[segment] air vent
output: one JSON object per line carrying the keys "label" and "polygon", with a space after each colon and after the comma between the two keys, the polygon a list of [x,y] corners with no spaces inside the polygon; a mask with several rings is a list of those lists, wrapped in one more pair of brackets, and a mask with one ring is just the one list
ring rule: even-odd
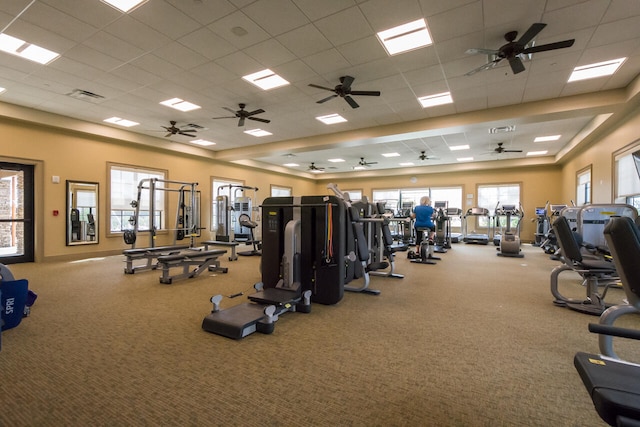
{"label": "air vent", "polygon": [[504,133],[513,132],[515,131],[515,125],[510,125],[508,126],[494,127],[489,129],[489,133],[492,134]]}
{"label": "air vent", "polygon": [[94,103],[99,101],[106,98],[105,97],[94,93],[89,91],[79,89],[75,89],[66,95],[76,99]]}

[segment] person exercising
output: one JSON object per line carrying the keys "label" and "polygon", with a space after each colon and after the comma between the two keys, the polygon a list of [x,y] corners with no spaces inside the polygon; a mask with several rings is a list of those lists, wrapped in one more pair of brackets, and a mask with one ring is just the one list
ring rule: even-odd
{"label": "person exercising", "polygon": [[428,238],[432,240],[435,230],[435,226],[432,219],[434,212],[429,196],[423,196],[420,200],[420,204],[414,208],[414,212],[410,215],[415,220],[414,227],[416,231],[416,253],[420,253],[420,245],[423,239],[423,231],[418,228],[429,228],[429,233]]}

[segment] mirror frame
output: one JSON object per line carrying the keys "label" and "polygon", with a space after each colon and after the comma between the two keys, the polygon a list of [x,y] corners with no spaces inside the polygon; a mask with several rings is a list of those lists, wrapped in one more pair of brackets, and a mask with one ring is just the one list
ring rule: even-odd
{"label": "mirror frame", "polygon": [[[99,215],[98,217],[99,208],[98,204],[99,198],[99,183],[95,182],[68,180],[66,182],[66,205],[65,212],[66,234],[66,245],[71,246],[93,244],[98,244],[98,233]],[[74,204],[74,195],[77,190],[76,188],[87,187],[87,191],[93,191],[95,194],[95,206],[86,207],[90,212],[84,213],[85,217],[90,214],[92,216],[93,222],[86,220],[82,220],[79,218],[72,220],[72,214],[82,217],[83,213],[79,212],[77,208]]]}

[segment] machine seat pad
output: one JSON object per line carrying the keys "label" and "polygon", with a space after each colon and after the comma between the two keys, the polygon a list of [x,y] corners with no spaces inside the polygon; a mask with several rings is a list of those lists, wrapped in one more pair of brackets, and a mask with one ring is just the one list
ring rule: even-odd
{"label": "machine seat pad", "polygon": [[372,271],[383,270],[389,267],[389,263],[387,262],[381,261],[383,262],[375,262],[368,265],[367,266],[367,271]]}
{"label": "machine seat pad", "polygon": [[164,246],[149,248],[141,248],[127,249],[123,251],[123,255],[143,255],[153,253],[158,253],[172,251],[176,251],[186,249],[190,247],[187,245],[175,245],[173,246]]}
{"label": "machine seat pad", "polygon": [[216,257],[223,255],[228,251],[220,249],[218,250],[202,251],[184,252],[176,254],[162,256],[158,257],[158,262],[163,263],[169,263],[175,261],[181,261],[187,259],[199,260],[202,259],[208,259]]}
{"label": "machine seat pad", "polygon": [[263,290],[247,296],[249,300],[262,304],[266,304],[280,306],[290,303],[297,303],[301,298],[300,292],[281,288],[264,288]]}
{"label": "machine seat pad", "polygon": [[618,418],[623,417],[633,420],[640,421],[640,366],[610,359],[595,355],[582,352],[578,352],[574,358],[574,364],[593,402],[595,409],[603,420],[609,424],[615,426]]}

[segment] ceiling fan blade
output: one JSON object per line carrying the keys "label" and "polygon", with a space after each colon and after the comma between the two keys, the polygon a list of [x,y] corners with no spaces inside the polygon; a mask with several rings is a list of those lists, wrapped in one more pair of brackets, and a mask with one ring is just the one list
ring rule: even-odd
{"label": "ceiling fan blade", "polygon": [[359,107],[359,106],[355,100],[349,96],[348,95],[344,97],[344,98],[351,107],[354,108],[354,109]]}
{"label": "ceiling fan blade", "polygon": [[503,150],[500,152],[509,153],[522,153],[522,150]]}
{"label": "ceiling fan blade", "polygon": [[332,99],[338,96],[339,95],[335,94],[333,95],[332,95],[321,100],[317,101],[318,104],[323,103]]}
{"label": "ceiling fan blade", "polygon": [[510,65],[514,75],[522,72],[526,70],[525,69],[524,65],[519,57],[512,57],[508,59]]}
{"label": "ceiling fan blade", "polygon": [[352,91],[351,90],[350,95],[355,95],[374,96],[380,96],[381,92],[379,91]]}
{"label": "ceiling fan blade", "polygon": [[492,55],[496,55],[500,52],[497,50],[490,49],[476,48],[470,48],[464,53],[469,54],[481,54]]}
{"label": "ceiling fan blade", "polygon": [[180,129],[179,128],[178,133],[186,133],[184,132],[190,133],[194,133],[198,131],[194,129]]}
{"label": "ceiling fan blade", "polygon": [[230,108],[226,107],[221,107],[224,109],[234,114],[235,116],[236,112],[236,111]]}
{"label": "ceiling fan blade", "polygon": [[520,38],[516,43],[517,44],[523,47],[527,45],[540,31],[545,28],[547,24],[543,23],[533,23],[529,28]]}
{"label": "ceiling fan blade", "polygon": [[166,133],[165,137],[169,137],[173,134],[171,132],[167,134]]}
{"label": "ceiling fan blade", "polygon": [[247,119],[261,122],[266,123],[270,123],[270,120],[266,119],[259,118],[255,117],[247,117]]}
{"label": "ceiling fan blade", "polygon": [[238,123],[238,127],[240,127],[244,126],[245,122],[245,117],[240,117]]}
{"label": "ceiling fan blade", "polygon": [[502,58],[500,58],[493,61],[492,61],[472,70],[464,74],[467,76],[470,76],[475,74],[478,72],[494,68]]}
{"label": "ceiling fan blade", "polygon": [[234,116],[226,116],[216,117],[212,117],[212,119],[221,119],[236,118],[235,114]]}
{"label": "ceiling fan blade", "polygon": [[342,87],[345,92],[349,90],[355,78],[351,76],[344,76],[341,80]]}
{"label": "ceiling fan blade", "polygon": [[262,109],[259,109],[254,111],[246,113],[245,115],[246,117],[262,113],[266,112]]}
{"label": "ceiling fan blade", "polygon": [[332,88],[330,88],[313,84],[308,84],[308,86],[320,89],[331,91],[333,92],[335,90]]}
{"label": "ceiling fan blade", "polygon": [[571,47],[575,43],[575,39],[568,40],[552,43],[541,45],[534,46],[526,49],[521,53],[527,54],[546,51],[559,49]]}
{"label": "ceiling fan blade", "polygon": [[181,132],[177,132],[181,135],[183,135],[189,137],[195,138],[196,136],[197,135],[192,135],[187,133]]}

